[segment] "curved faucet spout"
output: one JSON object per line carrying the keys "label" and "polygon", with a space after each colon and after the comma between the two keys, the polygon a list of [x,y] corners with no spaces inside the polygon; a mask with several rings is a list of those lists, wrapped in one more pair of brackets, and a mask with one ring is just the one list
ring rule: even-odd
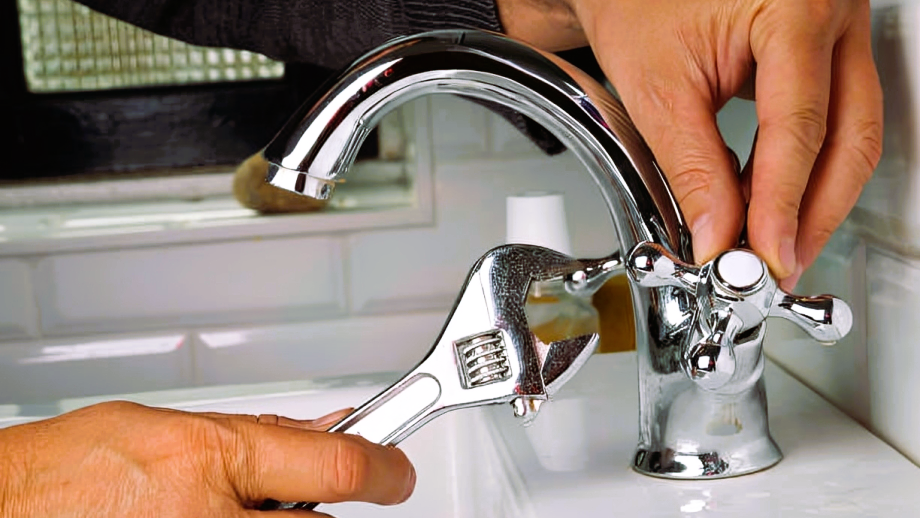
{"label": "curved faucet spout", "polygon": [[[522,113],[547,128],[583,163],[606,202],[623,254],[641,243],[654,243],[684,263],[693,264],[689,231],[662,172],[620,103],[597,82],[558,58],[496,34],[461,30],[433,32],[395,40],[357,60],[327,91],[305,105],[262,152],[269,163],[268,181],[277,187],[323,200],[331,196],[338,180],[345,175],[366,135],[388,111],[416,97],[436,93],[449,93],[488,101]],[[767,467],[780,457],[765,427],[766,404],[761,385],[736,403],[750,406],[755,423],[745,429],[745,437],[717,438],[692,436],[697,431],[682,430],[687,421],[670,407],[680,398],[692,393],[691,409],[718,414],[726,400],[700,391],[684,372],[683,344],[692,325],[694,300],[684,291],[671,286],[648,287],[631,284],[636,326],[640,385],[639,448],[633,464],[637,470],[654,475],[687,478],[735,475]]]}
{"label": "curved faucet spout", "polygon": [[[679,210],[647,147],[634,129],[620,103],[592,79],[558,59],[494,34],[474,31],[441,31],[397,40],[362,58],[328,91],[293,117],[263,152],[270,165],[269,182],[276,186],[323,200],[331,196],[337,179],[345,175],[366,135],[387,112],[412,99],[432,93],[458,94],[503,105],[531,117],[556,135],[582,161],[595,180],[609,206],[624,249],[645,240],[662,244],[685,260],[692,262],[688,231]],[[580,84],[570,77],[578,73]]]}

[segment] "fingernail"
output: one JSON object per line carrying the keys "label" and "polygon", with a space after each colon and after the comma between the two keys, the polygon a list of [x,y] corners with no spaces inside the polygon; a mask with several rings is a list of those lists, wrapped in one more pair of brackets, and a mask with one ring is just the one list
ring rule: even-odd
{"label": "fingernail", "polygon": [[785,237],[780,240],[779,257],[783,271],[779,273],[781,277],[788,277],[796,272],[797,263],[795,249],[795,237]]}
{"label": "fingernail", "polygon": [[710,213],[699,216],[691,225],[694,258],[696,263],[700,264],[711,259],[714,238],[712,221]]}

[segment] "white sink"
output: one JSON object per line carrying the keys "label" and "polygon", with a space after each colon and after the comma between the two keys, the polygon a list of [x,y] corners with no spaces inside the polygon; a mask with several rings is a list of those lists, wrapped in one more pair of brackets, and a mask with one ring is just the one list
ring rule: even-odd
{"label": "white sink", "polygon": [[[568,516],[643,517],[743,516],[747,518],[808,516],[861,517],[913,517],[920,508],[920,469],[772,363],[766,369],[771,429],[786,458],[772,469],[738,478],[707,481],[678,481],[650,478],[633,472],[629,467],[637,435],[637,393],[635,353],[595,355],[552,404],[545,405],[532,431],[525,431],[506,406],[456,411],[434,420],[400,445],[416,466],[419,478],[414,496],[404,504],[390,508],[364,504],[324,505],[319,509],[339,517],[426,517],[487,518],[491,517],[564,518]],[[384,388],[378,377],[377,382],[296,383],[201,389],[135,395],[128,398],[142,403],[190,410],[256,414],[270,413],[299,418],[315,417],[339,408],[357,405]],[[96,401],[85,399],[62,403],[62,411]]]}
{"label": "white sink", "polygon": [[[521,428],[498,416],[492,419],[525,486],[522,492],[536,517],[557,518],[568,516],[681,517],[729,516],[734,517],[899,517],[920,515],[920,469],[874,435],[769,361],[765,371],[771,431],[785,458],[770,470],[735,478],[705,481],[665,480],[640,475],[629,468],[638,431],[637,371],[635,354],[630,354],[596,355],[563,390],[560,401],[585,404],[582,426],[562,426],[585,446],[584,465],[571,472],[555,472],[544,469]],[[551,413],[537,417],[555,418]]]}

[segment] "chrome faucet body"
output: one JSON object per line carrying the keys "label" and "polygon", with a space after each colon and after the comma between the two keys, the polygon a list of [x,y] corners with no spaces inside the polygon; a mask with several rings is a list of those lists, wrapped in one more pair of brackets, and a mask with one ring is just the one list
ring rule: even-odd
{"label": "chrome faucet body", "polygon": [[[268,181],[279,188],[326,200],[349,168],[361,143],[382,116],[402,103],[426,94],[447,93],[489,101],[525,114],[552,132],[586,166],[608,207],[629,270],[637,336],[640,410],[638,444],[632,467],[652,476],[695,479],[735,476],[767,468],[780,460],[781,454],[769,433],[762,369],[763,319],[772,313],[756,301],[784,301],[762,262],[760,274],[750,286],[731,286],[737,255],[718,264],[693,267],[690,233],[660,168],[619,102],[599,84],[554,57],[495,34],[462,30],[434,32],[395,40],[357,60],[326,93],[305,104],[263,152],[270,165]],[[574,272],[566,281],[569,290],[586,296],[623,265],[616,259]],[[846,320],[840,301],[829,302],[836,309],[798,322],[806,329],[829,325],[831,316]],[[742,260],[740,279],[750,276],[750,264]],[[757,295],[767,288],[770,295]]]}

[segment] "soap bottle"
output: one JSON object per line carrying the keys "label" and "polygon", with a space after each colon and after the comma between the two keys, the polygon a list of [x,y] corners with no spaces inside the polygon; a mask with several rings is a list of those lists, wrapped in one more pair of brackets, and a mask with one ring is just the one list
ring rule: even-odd
{"label": "soap bottle", "polygon": [[[567,292],[561,279],[550,281],[535,282],[531,284],[524,310],[530,328],[538,339],[545,344],[565,339],[598,332],[598,313],[589,299],[572,295]],[[506,199],[506,241],[510,243],[538,245],[572,256],[572,249],[566,221],[563,195],[559,193],[539,192],[526,192]]]}
{"label": "soap bottle", "polygon": [[604,284],[594,295],[592,299],[592,304],[599,314],[599,343],[596,353],[609,353],[636,350],[636,334],[631,292],[628,277],[624,273],[610,278]]}

